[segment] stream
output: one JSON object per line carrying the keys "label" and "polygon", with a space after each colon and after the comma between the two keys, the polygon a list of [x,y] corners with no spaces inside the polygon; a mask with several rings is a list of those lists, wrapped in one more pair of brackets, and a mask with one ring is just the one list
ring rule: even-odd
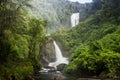
{"label": "stream", "polygon": [[39,77],[40,75],[39,80],[70,80],[59,71],[54,71],[52,72],[41,73],[40,72]]}

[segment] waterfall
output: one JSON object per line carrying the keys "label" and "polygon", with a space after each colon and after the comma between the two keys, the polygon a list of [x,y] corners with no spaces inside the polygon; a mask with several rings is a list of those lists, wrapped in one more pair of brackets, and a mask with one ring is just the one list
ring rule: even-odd
{"label": "waterfall", "polygon": [[76,26],[79,22],[79,13],[73,13],[71,16],[71,27],[72,27]]}
{"label": "waterfall", "polygon": [[63,57],[62,53],[59,47],[54,40],[53,43],[55,48],[55,52],[56,60],[57,61],[49,63],[48,67],[49,66],[51,67],[58,68],[56,67],[60,64],[68,64],[69,63],[67,58]]}
{"label": "waterfall", "polygon": [[56,55],[54,56],[56,56],[56,60],[59,61],[63,58],[62,53],[60,49],[56,43],[55,40],[53,43],[55,47],[55,51]]}

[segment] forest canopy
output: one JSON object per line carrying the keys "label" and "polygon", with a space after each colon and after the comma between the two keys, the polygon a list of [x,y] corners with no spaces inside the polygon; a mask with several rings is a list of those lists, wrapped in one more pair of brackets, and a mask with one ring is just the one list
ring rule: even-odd
{"label": "forest canopy", "polygon": [[[60,29],[53,37],[58,41],[61,42],[66,49],[68,52],[69,50],[70,58],[70,64],[65,68],[65,72],[69,74],[75,73],[77,76],[82,77],[91,76],[95,76],[105,78],[119,78],[120,76],[120,53],[120,18],[119,20],[120,14],[119,12],[120,8],[120,1],[118,0],[101,0],[101,5],[101,9],[99,10],[94,14],[85,20],[81,22],[75,27],[69,30]],[[93,0],[93,3],[95,3],[100,0]],[[94,5],[94,8],[98,7],[96,6],[98,5]]]}
{"label": "forest canopy", "polygon": [[14,79],[18,80],[19,79],[23,80],[26,76],[31,75],[36,72],[36,70],[40,69],[41,68],[41,64],[38,56],[40,55],[39,53],[40,49],[39,46],[41,46],[41,42],[45,41],[45,26],[47,26],[48,22],[40,19],[34,18],[28,18],[27,16],[27,12],[25,9],[25,7],[30,7],[29,2],[29,0],[1,0],[0,3],[0,80],[10,80]]}

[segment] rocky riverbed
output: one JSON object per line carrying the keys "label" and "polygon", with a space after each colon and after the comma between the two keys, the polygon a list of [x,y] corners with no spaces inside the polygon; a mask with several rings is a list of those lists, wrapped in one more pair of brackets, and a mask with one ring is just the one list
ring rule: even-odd
{"label": "rocky riverbed", "polygon": [[39,78],[37,79],[42,80],[70,80],[68,78],[63,75],[60,71],[55,71],[51,72],[40,72],[39,74]]}

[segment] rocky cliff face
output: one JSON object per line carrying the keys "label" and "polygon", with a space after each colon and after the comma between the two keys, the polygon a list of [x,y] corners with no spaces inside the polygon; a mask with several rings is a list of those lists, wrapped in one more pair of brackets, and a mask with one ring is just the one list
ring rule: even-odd
{"label": "rocky cliff face", "polygon": [[44,43],[41,50],[41,60],[43,64],[43,66],[47,66],[49,62],[54,62],[55,60],[55,54],[54,47],[52,39],[51,41]]}

